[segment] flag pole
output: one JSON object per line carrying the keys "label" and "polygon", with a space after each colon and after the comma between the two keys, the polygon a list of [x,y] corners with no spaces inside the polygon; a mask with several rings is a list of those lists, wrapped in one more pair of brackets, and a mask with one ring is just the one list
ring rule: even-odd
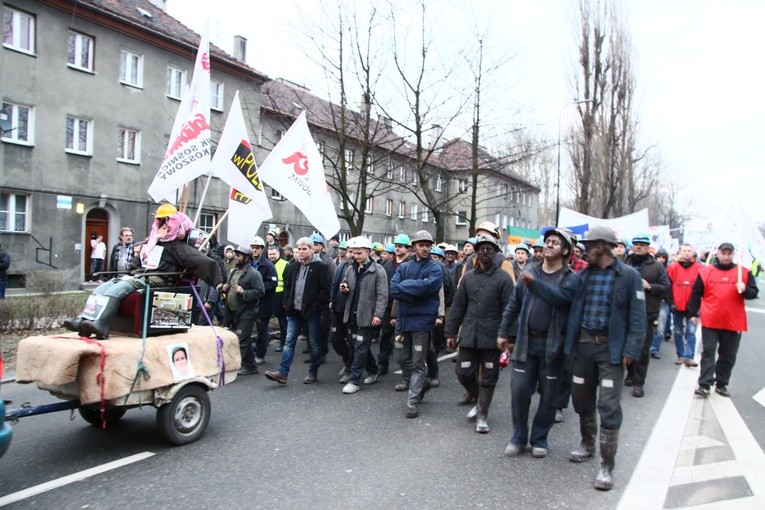
{"label": "flag pole", "polygon": [[207,180],[201,196],[199,206],[194,218],[193,222],[196,226],[200,217],[202,210],[202,206],[205,200],[211,180],[212,176],[212,172],[209,172]]}
{"label": "flag pole", "polygon": [[229,213],[229,208],[225,212],[214,226],[211,231],[206,237],[202,244],[200,245],[199,249],[200,251],[204,249],[209,245],[209,241],[212,235],[216,234],[219,227],[222,223],[224,219],[226,219]]}

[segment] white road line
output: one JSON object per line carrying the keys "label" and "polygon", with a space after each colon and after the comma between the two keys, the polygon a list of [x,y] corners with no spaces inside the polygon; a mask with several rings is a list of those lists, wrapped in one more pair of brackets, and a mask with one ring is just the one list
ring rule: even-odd
{"label": "white road line", "polygon": [[761,476],[765,468],[765,454],[729,398],[711,398],[710,402],[717,418],[726,436],[735,456],[736,460],[741,465],[741,470],[747,481],[754,495],[761,503],[760,508],[765,508],[765,476]]}
{"label": "white road line", "polygon": [[765,407],[765,388],[763,388],[757,393],[752,397],[753,399],[764,407]]}
{"label": "white road line", "polygon": [[739,463],[735,461],[715,462],[716,463],[688,466],[676,467],[673,474],[670,485],[673,486],[712,480],[739,476],[743,475]]}
{"label": "white road line", "polygon": [[765,309],[761,308],[745,307],[747,308],[745,308],[747,312],[761,313],[765,313]]}
{"label": "white road line", "polygon": [[662,509],[667,490],[674,471],[678,453],[680,449],[693,398],[693,393],[699,372],[682,367],[677,376],[673,386],[651,435],[617,508],[627,510],[638,508],[645,510]]}
{"label": "white road line", "polygon": [[125,458],[88,469],[25,489],[12,494],[0,497],[0,507],[8,505],[39,494],[74,482],[80,481],[92,476],[127,465],[147,458],[156,455],[152,452],[144,452],[139,454],[133,455]]}

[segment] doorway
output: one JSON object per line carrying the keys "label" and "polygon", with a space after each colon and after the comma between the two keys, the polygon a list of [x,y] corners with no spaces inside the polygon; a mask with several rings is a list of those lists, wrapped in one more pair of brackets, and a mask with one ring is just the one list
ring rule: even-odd
{"label": "doorway", "polygon": [[102,235],[107,248],[104,261],[104,271],[108,270],[109,253],[108,218],[108,214],[106,210],[97,208],[88,212],[86,219],[85,242],[84,240],[85,265],[85,272],[83,276],[86,280],[90,274],[91,258],[92,247],[91,246],[91,240],[97,236]]}

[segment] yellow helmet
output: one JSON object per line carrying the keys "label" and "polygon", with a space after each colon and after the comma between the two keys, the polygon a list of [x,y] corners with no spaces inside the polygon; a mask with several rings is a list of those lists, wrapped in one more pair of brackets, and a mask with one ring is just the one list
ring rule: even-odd
{"label": "yellow helmet", "polygon": [[155,218],[164,218],[169,217],[174,215],[178,212],[175,206],[168,203],[164,203],[159,206],[155,214]]}

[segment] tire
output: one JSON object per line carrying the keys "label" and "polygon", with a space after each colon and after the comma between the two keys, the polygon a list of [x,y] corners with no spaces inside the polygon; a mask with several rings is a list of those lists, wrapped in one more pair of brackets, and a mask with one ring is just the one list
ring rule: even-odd
{"label": "tire", "polygon": [[[103,424],[101,418],[100,407],[81,407],[77,409],[82,418],[91,425],[101,428]],[[106,408],[105,410],[104,417],[107,427],[116,424],[122,417],[128,409],[116,407],[114,408]]]}
{"label": "tire", "polygon": [[170,403],[159,408],[157,412],[157,424],[160,432],[170,443],[177,446],[186,444],[196,441],[204,434],[210,419],[210,401],[206,390],[198,385],[192,384],[183,387],[175,396]]}

